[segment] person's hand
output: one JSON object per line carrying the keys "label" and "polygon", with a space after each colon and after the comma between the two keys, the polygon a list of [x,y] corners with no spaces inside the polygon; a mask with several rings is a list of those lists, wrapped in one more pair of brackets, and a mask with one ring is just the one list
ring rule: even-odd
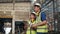
{"label": "person's hand", "polygon": [[26,29],[27,31],[28,26],[26,23],[24,26],[25,31]]}
{"label": "person's hand", "polygon": [[37,24],[32,24],[32,26],[31,27],[35,29],[37,28]]}

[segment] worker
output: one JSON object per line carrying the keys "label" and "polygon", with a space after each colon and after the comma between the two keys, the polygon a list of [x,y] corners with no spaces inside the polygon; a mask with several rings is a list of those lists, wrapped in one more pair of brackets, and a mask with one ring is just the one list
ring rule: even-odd
{"label": "worker", "polygon": [[34,12],[37,18],[36,20],[39,21],[37,23],[32,25],[33,28],[36,28],[37,26],[37,34],[47,34],[48,32],[48,28],[47,24],[46,15],[45,13],[41,11],[41,5],[39,3],[35,3],[34,6],[34,10],[33,14]]}
{"label": "worker", "polygon": [[36,28],[32,28],[31,25],[36,23],[37,22],[36,19],[36,15],[33,13],[31,13],[30,16],[30,18],[28,22],[28,28],[26,34],[36,34],[37,32],[36,33],[37,26]]}

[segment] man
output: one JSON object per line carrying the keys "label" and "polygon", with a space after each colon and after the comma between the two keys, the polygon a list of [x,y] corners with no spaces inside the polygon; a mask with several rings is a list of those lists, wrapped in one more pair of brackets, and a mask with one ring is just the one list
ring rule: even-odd
{"label": "man", "polygon": [[35,3],[34,6],[34,12],[32,13],[35,13],[37,17],[37,19],[35,19],[39,22],[37,24],[33,24],[32,27],[32,28],[36,28],[37,26],[37,34],[47,34],[48,32],[48,31],[47,27],[48,29],[47,25],[46,16],[44,12],[41,12],[41,5],[39,3]]}

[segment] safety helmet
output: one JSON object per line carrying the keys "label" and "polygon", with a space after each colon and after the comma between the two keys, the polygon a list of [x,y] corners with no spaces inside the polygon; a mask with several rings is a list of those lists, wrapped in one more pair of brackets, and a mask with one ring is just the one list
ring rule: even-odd
{"label": "safety helmet", "polygon": [[38,6],[41,7],[41,4],[37,3],[35,3],[34,6]]}

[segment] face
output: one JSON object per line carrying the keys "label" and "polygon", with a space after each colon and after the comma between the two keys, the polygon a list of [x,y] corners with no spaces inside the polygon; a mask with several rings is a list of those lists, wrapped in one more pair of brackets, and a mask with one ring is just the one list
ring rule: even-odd
{"label": "face", "polygon": [[37,12],[41,9],[39,7],[35,6],[34,9],[35,12]]}
{"label": "face", "polygon": [[35,17],[35,16],[31,14],[30,17],[32,19],[36,18]]}

